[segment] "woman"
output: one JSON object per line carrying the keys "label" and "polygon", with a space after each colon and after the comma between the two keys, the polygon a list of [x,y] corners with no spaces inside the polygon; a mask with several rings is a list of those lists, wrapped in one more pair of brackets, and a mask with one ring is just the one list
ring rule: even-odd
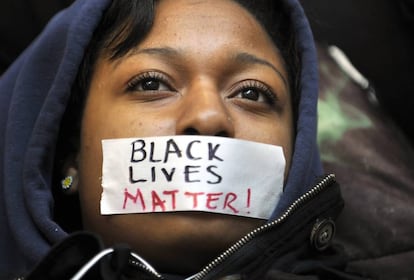
{"label": "woman", "polygon": [[[334,231],[334,220],[343,204],[333,176],[323,177],[315,140],[317,88],[316,56],[307,22],[297,1],[195,1],[179,0],[143,1],[76,1],[70,8],[56,16],[41,35],[2,77],[0,86],[3,110],[2,176],[2,205],[7,227],[2,228],[2,255],[7,257],[1,272],[8,277],[26,275],[44,256],[49,254],[30,276],[34,279],[54,274],[59,278],[71,276],[95,254],[101,250],[100,243],[88,235],[73,235],[50,252],[50,248],[76,230],[86,230],[102,238],[105,248],[124,242],[147,261],[141,261],[128,253],[122,265],[112,266],[103,261],[102,266],[107,276],[115,271],[133,278],[147,277],[182,278],[193,275],[197,278],[214,279],[231,275],[252,278],[272,277],[279,279],[291,274],[333,278],[343,274],[336,270],[342,265],[330,246]],[[235,213],[218,213],[212,203],[219,199],[210,195],[207,209],[157,212],[156,207],[164,207],[166,199],[152,195],[153,210],[148,213],[134,213],[121,214],[112,210],[104,214],[102,201],[108,196],[107,181],[117,164],[110,163],[108,172],[104,160],[116,152],[100,143],[108,139],[145,139],[156,136],[171,136],[175,144],[165,154],[181,157],[180,138],[174,135],[188,135],[197,144],[212,135],[211,141],[220,141],[224,138],[246,140],[255,147],[262,147],[260,143],[280,147],[281,171],[262,170],[282,179],[272,203],[270,213],[264,216],[237,215],[229,198],[224,205]],[[124,205],[142,199],[142,205],[152,200],[126,189]],[[196,187],[203,178],[193,179],[200,170],[184,169],[184,177]],[[220,161],[219,143],[208,147],[208,159]],[[131,163],[140,161],[136,153],[144,154],[144,146],[132,145]],[[230,173],[227,168],[207,169],[218,180]],[[131,184],[139,181],[131,165],[129,175]],[[145,147],[156,148],[163,137],[157,137]],[[164,169],[162,177],[171,178],[176,170]],[[150,169],[152,173],[145,181],[155,181],[157,169]],[[187,158],[196,160],[195,152],[187,147]],[[270,198],[261,200],[255,209],[269,204]],[[92,277],[97,277],[98,270],[91,268]],[[232,144],[239,147],[240,141],[232,140]],[[117,250],[115,256],[123,255]]]}

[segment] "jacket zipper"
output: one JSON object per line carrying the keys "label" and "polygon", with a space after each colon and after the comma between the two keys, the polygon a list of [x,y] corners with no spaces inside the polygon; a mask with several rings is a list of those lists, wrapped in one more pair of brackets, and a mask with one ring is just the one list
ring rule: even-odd
{"label": "jacket zipper", "polygon": [[164,277],[159,273],[148,263],[138,255],[134,253],[131,253],[131,255],[135,258],[129,260],[129,264],[137,268],[137,267],[146,273],[151,275],[152,276],[157,279],[164,279]]}
{"label": "jacket zipper", "polygon": [[[246,244],[252,240],[258,235],[263,233],[281,224],[296,210],[318,194],[329,186],[335,179],[335,175],[332,174],[327,175],[318,183],[312,188],[293,202],[285,212],[277,219],[269,223],[263,225],[250,232],[243,237],[237,242],[230,247],[207,265],[198,273],[185,279],[186,280],[201,280],[207,276],[212,270],[221,264],[231,256],[239,250]],[[137,266],[146,271],[157,279],[164,279],[164,277],[152,269],[148,268],[143,264],[135,261],[134,265]]]}
{"label": "jacket zipper", "polygon": [[246,244],[255,238],[256,236],[269,230],[285,221],[294,211],[314,197],[326,188],[333,182],[335,178],[335,174],[329,174],[311,189],[307,192],[294,201],[290,206],[279,218],[256,229],[247,234],[206,266],[198,273],[186,279],[187,280],[201,280],[207,276],[211,271],[222,263],[227,259],[233,254],[239,250]]}

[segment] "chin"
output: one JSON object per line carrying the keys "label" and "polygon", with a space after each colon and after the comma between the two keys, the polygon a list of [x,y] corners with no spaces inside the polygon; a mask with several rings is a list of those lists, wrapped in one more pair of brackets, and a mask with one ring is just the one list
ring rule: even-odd
{"label": "chin", "polygon": [[126,243],[130,245],[133,251],[146,259],[158,270],[165,273],[191,274],[198,271],[230,246],[250,231],[264,223],[264,220],[203,212],[176,212],[172,213],[157,213],[104,216],[102,223],[93,225],[91,230],[101,235],[106,245],[110,246],[117,243]]}
{"label": "chin", "polygon": [[153,262],[161,271],[169,273],[187,274],[196,273],[225,250],[236,242],[246,234],[265,222],[263,220],[227,215],[202,212],[178,212],[180,213],[158,214],[153,215],[163,215],[171,221],[171,227],[167,234],[170,237],[162,247],[158,249],[168,254],[160,256],[154,256]]}

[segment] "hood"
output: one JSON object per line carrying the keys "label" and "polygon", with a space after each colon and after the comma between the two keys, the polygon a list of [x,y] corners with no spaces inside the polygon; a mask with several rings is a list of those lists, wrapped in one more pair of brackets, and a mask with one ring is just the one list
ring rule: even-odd
{"label": "hood", "polygon": [[[78,0],[70,7],[56,15],[50,22],[42,33],[1,77],[0,84],[0,155],[2,159],[0,166],[0,237],[0,275],[6,275],[12,266],[15,273],[24,272],[43,257],[53,244],[63,239],[67,234],[53,219],[53,206],[54,202],[51,188],[54,154],[61,119],[71,92],[71,88],[74,81],[85,50],[102,15],[111,0]],[[312,35],[306,18],[298,0],[286,0],[292,16],[297,34],[302,63],[301,82],[301,96],[292,164],[283,195],[279,203],[275,207],[272,219],[277,218],[293,201],[312,187],[317,177],[323,174],[316,143],[316,137],[318,77],[316,53]]]}

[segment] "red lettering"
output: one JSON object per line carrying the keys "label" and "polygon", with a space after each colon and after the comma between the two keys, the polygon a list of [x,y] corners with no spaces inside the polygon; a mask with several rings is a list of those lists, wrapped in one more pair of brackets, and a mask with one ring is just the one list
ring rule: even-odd
{"label": "red lettering", "polygon": [[155,212],[156,208],[157,207],[161,207],[161,210],[164,212],[166,210],[165,205],[166,200],[161,200],[161,199],[155,191],[153,191],[151,192],[152,196],[152,211]]}
{"label": "red lettering", "polygon": [[247,198],[247,208],[251,207],[250,206],[251,196],[251,190],[249,187],[247,190],[248,193]]}
{"label": "red lettering", "polygon": [[180,191],[178,190],[173,190],[171,191],[164,191],[163,194],[165,195],[169,195],[171,196],[172,206],[172,210],[175,210],[176,208],[176,194]]}
{"label": "red lettering", "polygon": [[204,195],[204,192],[192,193],[194,192],[185,192],[185,195],[188,196],[193,197],[193,208],[197,208],[198,204],[198,196],[203,195]]}
{"label": "red lettering", "polygon": [[124,193],[124,198],[123,209],[126,209],[126,205],[129,198],[130,199],[132,200],[134,204],[136,204],[138,199],[139,198],[142,208],[145,211],[146,208],[142,193],[141,192],[139,188],[137,188],[136,194],[135,196],[130,193],[129,193],[127,188],[125,188]]}
{"label": "red lettering", "polygon": [[210,193],[206,194],[207,197],[206,206],[208,209],[213,210],[217,208],[217,205],[212,205],[212,203],[218,201],[219,199],[223,194],[222,192],[218,193]]}
{"label": "red lettering", "polygon": [[234,193],[230,193],[226,194],[224,205],[223,208],[224,210],[226,207],[233,211],[236,214],[240,212],[232,206],[231,203],[232,203],[237,199],[237,195]]}
{"label": "red lettering", "polygon": [[[250,208],[251,200],[251,190],[249,187],[247,190],[247,208]],[[247,214],[250,214],[250,211],[248,211]]]}

